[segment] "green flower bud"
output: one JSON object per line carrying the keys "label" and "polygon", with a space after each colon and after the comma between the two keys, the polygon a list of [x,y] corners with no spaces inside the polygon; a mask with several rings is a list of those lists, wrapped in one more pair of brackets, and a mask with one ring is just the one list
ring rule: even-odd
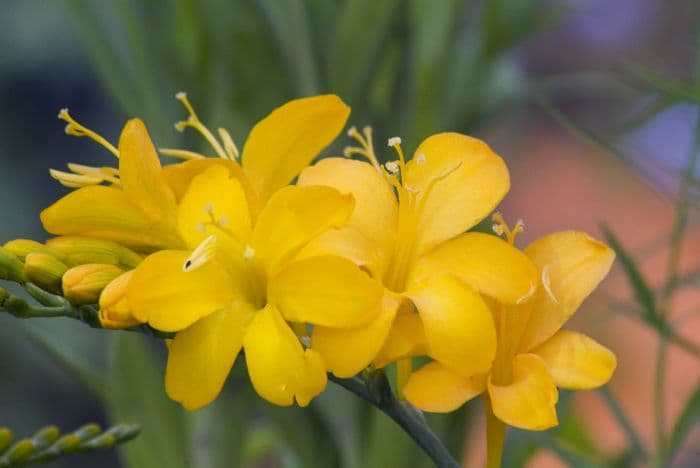
{"label": "green flower bud", "polygon": [[24,266],[19,258],[8,250],[0,247],[0,279],[23,283],[27,280],[24,271]]}
{"label": "green flower bud", "polygon": [[62,276],[68,269],[65,263],[51,255],[43,253],[30,253],[25,257],[24,272],[28,280],[45,290],[58,294],[62,293],[61,282]]}
{"label": "green flower bud", "polygon": [[51,239],[46,242],[46,246],[64,255],[72,265],[93,264],[107,264],[116,265],[128,269],[133,269],[141,262],[142,257],[131,250],[125,247],[113,242],[85,237],[75,236],[62,236]]}

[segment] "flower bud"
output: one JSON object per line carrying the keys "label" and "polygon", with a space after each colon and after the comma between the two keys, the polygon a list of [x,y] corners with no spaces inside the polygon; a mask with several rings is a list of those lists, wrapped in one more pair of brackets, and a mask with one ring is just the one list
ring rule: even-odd
{"label": "flower bud", "polygon": [[51,255],[43,253],[30,253],[25,257],[24,270],[27,280],[34,283],[41,288],[47,291],[59,294],[61,293],[61,280],[63,275],[68,269],[65,263]]}
{"label": "flower bud", "polygon": [[63,254],[37,241],[26,239],[15,239],[4,244],[3,248],[18,257],[20,260],[25,261],[27,255],[31,253],[41,253],[53,256],[62,262],[67,264],[67,260]]}
{"label": "flower bud", "polygon": [[133,270],[122,274],[112,281],[105,287],[100,296],[99,301],[100,308],[99,317],[102,327],[106,328],[115,329],[129,328],[142,323],[133,316],[126,296],[126,292]]}
{"label": "flower bud", "polygon": [[26,281],[26,277],[24,273],[24,266],[18,257],[5,249],[0,247],[0,279],[22,283]]}
{"label": "flower bud", "polygon": [[47,247],[65,256],[72,265],[95,264],[107,264],[116,265],[126,269],[134,269],[142,260],[141,256],[129,249],[114,242],[78,236],[62,236],[51,239],[46,242]]}
{"label": "flower bud", "polygon": [[109,283],[123,273],[123,270],[114,265],[106,264],[84,264],[72,268],[66,271],[62,278],[62,287],[64,297],[74,304],[80,305],[97,303],[101,293]]}

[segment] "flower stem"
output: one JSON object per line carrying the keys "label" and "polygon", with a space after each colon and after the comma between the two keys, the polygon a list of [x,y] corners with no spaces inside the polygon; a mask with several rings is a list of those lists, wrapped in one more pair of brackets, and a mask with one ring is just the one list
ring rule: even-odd
{"label": "flower stem", "polygon": [[329,379],[368,402],[386,414],[400,426],[421,448],[439,468],[459,468],[459,464],[442,442],[429,427],[420,411],[405,401],[398,400],[392,392],[385,374],[381,371],[366,371],[363,375],[347,379],[342,379],[329,374]]}
{"label": "flower stem", "polygon": [[487,432],[487,455],[486,468],[500,468],[502,463],[502,459],[506,430],[506,424],[497,418],[493,412],[489,396],[484,395],[483,400],[486,418]]}

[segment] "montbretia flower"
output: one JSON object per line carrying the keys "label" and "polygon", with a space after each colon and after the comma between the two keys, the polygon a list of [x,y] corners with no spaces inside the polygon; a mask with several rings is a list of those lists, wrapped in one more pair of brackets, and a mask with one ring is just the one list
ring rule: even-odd
{"label": "montbretia flower", "polygon": [[[595,388],[604,384],[609,380],[616,366],[616,359],[613,353],[586,335],[561,328],[608,273],[614,258],[614,252],[604,244],[579,231],[566,231],[548,235],[530,244],[524,251],[541,272],[540,286],[532,297],[519,304],[491,303],[497,326],[498,348],[493,364],[487,372],[466,379],[438,362],[429,363],[412,374],[404,390],[406,398],[419,408],[433,412],[446,412],[453,411],[472,398],[486,391],[494,415],[508,425],[531,430],[542,430],[556,425],[557,387],[574,390]],[[520,228],[509,230],[500,216],[496,216],[495,231],[504,233],[512,243]]]}
{"label": "montbretia flower", "polygon": [[[343,226],[354,208],[354,198],[329,187],[303,187],[285,186],[340,132],[350,110],[336,96],[319,96],[290,102],[276,110],[254,127],[242,152],[242,170],[232,171],[230,165],[209,164],[199,155],[188,152],[189,159],[170,174],[177,196],[176,231],[185,248],[159,251],[147,257],[127,280],[126,301],[134,318],[162,331],[178,331],[170,346],[165,380],[167,393],[190,410],[210,403],[218,394],[240,349],[244,347],[249,376],[259,395],[279,405],[306,404],[326,386],[326,370],[318,353],[308,346],[307,324],[335,328],[357,327],[372,321],[378,313],[382,287],[351,261],[329,254],[299,255],[307,242],[328,230]],[[229,137],[216,147],[214,136],[200,124],[184,95],[178,95],[190,112],[190,119],[177,124],[178,128],[193,127],[201,132],[217,151],[229,151],[231,158],[225,161],[236,165],[237,151]],[[117,321],[123,303],[118,293],[115,298]],[[164,150],[175,157],[181,150]]]}
{"label": "montbretia flower", "polygon": [[481,293],[511,305],[522,301],[534,292],[538,274],[532,262],[519,251],[496,236],[465,232],[490,213],[509,189],[509,174],[503,161],[485,143],[461,134],[445,133],[429,137],[418,147],[412,160],[406,163],[398,137],[390,139],[388,144],[396,150],[399,158],[382,167],[377,160],[371,140],[371,131],[368,127],[363,138],[354,128],[349,132],[362,146],[345,149],[347,156],[358,152],[370,162],[338,158],[324,159],[301,173],[298,184],[304,186],[326,185],[355,196],[357,206],[345,228],[327,233],[307,246],[306,253],[334,253],[350,258],[382,282],[384,289],[383,311],[369,326],[345,329],[318,326],[313,329],[312,344],[322,355],[330,371],[341,377],[351,376],[373,361],[379,367],[398,360],[399,392],[411,371],[411,357],[427,354],[453,372],[466,377],[483,373],[490,368],[496,352],[496,332],[492,316]]}

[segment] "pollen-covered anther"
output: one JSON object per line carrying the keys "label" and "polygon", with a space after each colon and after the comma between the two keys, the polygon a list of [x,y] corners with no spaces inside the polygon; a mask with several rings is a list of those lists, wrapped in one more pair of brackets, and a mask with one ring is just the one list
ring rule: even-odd
{"label": "pollen-covered anther", "polygon": [[400,167],[397,161],[390,161],[386,163],[385,162],[385,167],[390,174],[396,175],[400,172]]}
{"label": "pollen-covered anther", "polygon": [[214,207],[212,203],[210,202],[204,205],[202,209],[202,212],[206,214],[213,214],[214,211]]}
{"label": "pollen-covered anther", "polygon": [[221,216],[218,220],[218,222],[217,222],[220,227],[226,227],[229,225],[229,221],[227,217],[225,216]]}
{"label": "pollen-covered anther", "polygon": [[204,223],[198,222],[197,224],[196,222],[195,229],[199,232],[204,234],[205,232],[206,234],[206,227]]}
{"label": "pollen-covered anther", "polygon": [[354,138],[357,133],[358,133],[356,128],[355,126],[351,126],[347,131],[347,136],[351,138]]}
{"label": "pollen-covered anther", "polygon": [[388,147],[394,147],[400,145],[402,142],[401,138],[397,136],[396,136],[388,139]]}
{"label": "pollen-covered anther", "polygon": [[495,223],[492,225],[492,228],[493,232],[500,236],[502,236],[505,232],[503,224]]}
{"label": "pollen-covered anther", "polygon": [[181,101],[187,98],[187,96],[186,92],[180,91],[175,94],[175,97],[176,99]]}
{"label": "pollen-covered anther", "polygon": [[79,123],[69,114],[68,108],[62,108],[57,115],[58,119],[65,121],[67,124],[64,129],[66,134],[78,137],[87,137],[95,141],[104,147],[118,158],[119,156],[119,152],[117,148],[111,144],[104,138],[100,135]]}
{"label": "pollen-covered anther", "polygon": [[549,297],[555,304],[559,303],[551,288],[551,282],[550,278],[549,265],[545,265],[542,269],[541,274],[541,278],[542,284],[546,292]]}
{"label": "pollen-covered anther", "polygon": [[247,261],[251,260],[255,255],[255,251],[254,248],[247,244],[243,253],[243,259]]}
{"label": "pollen-covered anther", "polygon": [[188,272],[193,271],[205,264],[214,257],[216,250],[216,238],[214,235],[210,235],[201,242],[192,253],[188,259],[183,263],[183,271]]}

